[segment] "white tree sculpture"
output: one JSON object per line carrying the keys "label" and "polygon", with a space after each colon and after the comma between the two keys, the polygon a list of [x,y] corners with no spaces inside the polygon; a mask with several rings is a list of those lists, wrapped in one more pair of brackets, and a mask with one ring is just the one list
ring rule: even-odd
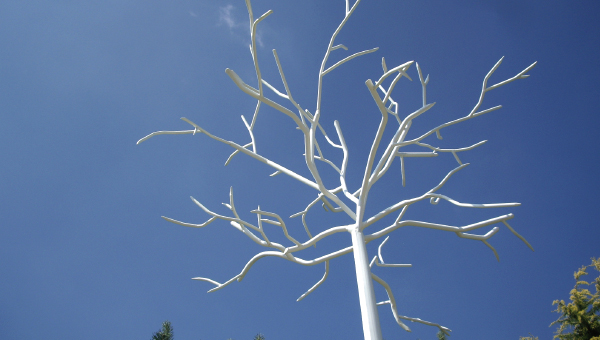
{"label": "white tree sculpture", "polygon": [[[398,113],[398,105],[391,96],[395,86],[402,77],[410,78],[406,72],[414,62],[410,61],[389,69],[382,58],[383,74],[375,81],[367,80],[366,85],[381,114],[381,121],[374,137],[360,186],[355,191],[348,188],[346,181],[348,150],[339,122],[334,123],[338,141],[334,142],[326,133],[320,122],[323,78],[330,72],[354,58],[377,51],[376,48],[352,54],[330,65],[329,59],[332,52],[339,49],[347,50],[346,46],[335,43],[335,39],[361,1],[357,0],[352,5],[346,0],[345,16],[333,34],[328,45],[319,71],[316,107],[312,113],[294,100],[275,49],[273,53],[285,91],[281,91],[262,77],[257,58],[256,42],[256,29],[258,24],[271,14],[271,9],[255,20],[250,1],[245,0],[250,19],[251,51],[258,81],[256,88],[246,84],[232,69],[226,69],[226,73],[243,92],[258,100],[251,122],[242,117],[251,141],[243,145],[215,136],[190,120],[181,118],[193,127],[190,131],[157,131],[139,140],[138,144],[154,136],[164,134],[202,134],[236,149],[225,162],[226,166],[236,154],[243,153],[275,169],[272,175],[285,174],[315,190],[317,195],[304,209],[289,218],[301,217],[308,239],[302,243],[289,235],[284,221],[278,214],[257,209],[250,212],[258,218],[256,225],[241,218],[235,206],[232,189],[229,194],[230,202],[224,205],[232,212],[227,216],[215,213],[193,198],[194,203],[211,217],[202,224],[187,223],[164,217],[168,221],[184,226],[201,228],[218,219],[226,221],[256,243],[270,249],[259,253],[250,259],[240,273],[222,283],[207,278],[199,277],[193,278],[216,285],[209,292],[221,289],[236,281],[241,281],[255,262],[264,257],[277,257],[296,263],[309,266],[325,263],[325,274],[315,285],[297,299],[302,300],[324,282],[328,274],[330,260],[353,252],[365,339],[381,339],[381,334],[377,306],[389,304],[395,320],[405,331],[410,331],[403,320],[434,326],[448,335],[449,329],[435,323],[400,315],[390,286],[371,271],[373,264],[382,267],[409,267],[409,264],[389,264],[384,262],[381,251],[389,236],[384,239],[378,249],[378,254],[369,261],[366,244],[384,237],[399,228],[409,226],[435,229],[455,233],[459,237],[483,242],[499,257],[488,241],[499,229],[498,225],[481,234],[469,233],[501,223],[533,250],[530,244],[506,222],[514,217],[508,214],[464,226],[454,226],[402,219],[411,204],[427,200],[436,205],[442,199],[460,207],[483,208],[516,207],[520,203],[476,204],[459,202],[438,192],[453,175],[468,165],[461,162],[458,153],[478,147],[486,141],[462,148],[443,149],[423,141],[434,134],[441,140],[440,130],[499,109],[501,105],[481,110],[485,93],[518,79],[524,79],[536,63],[532,64],[511,78],[488,87],[488,79],[501,64],[502,58],[494,65],[484,79],[479,99],[471,111],[464,116],[440,125],[415,138],[406,139],[413,121],[433,107],[435,103],[427,103],[426,90],[429,78],[424,78],[418,63],[415,64],[422,89],[422,107],[402,118]],[[400,201],[371,216],[365,216],[368,194],[375,183],[384,176],[395,159],[399,158],[403,186],[405,182],[404,163],[408,157],[435,157],[441,154],[452,154],[459,165],[452,170],[434,187],[417,197]],[[268,105],[291,118],[304,137],[304,157],[312,178],[307,178],[259,154],[253,130],[261,104]],[[344,213],[352,219],[353,224],[334,226],[312,237],[306,222],[306,214],[320,201],[328,211]],[[309,260],[298,257],[299,252],[334,234],[344,232],[351,233],[352,246]],[[342,164],[336,164],[325,157],[315,137],[320,133],[330,145],[343,153]],[[324,183],[316,165],[317,161],[324,162],[339,175],[339,183],[333,187]],[[270,241],[263,227],[264,222],[281,227],[290,244],[286,245]],[[375,159],[391,114],[398,125],[392,138],[384,142],[385,148],[379,159]],[[373,286],[374,281],[383,286],[387,292],[388,300],[377,303]],[[377,221],[391,214],[398,214],[395,222],[371,232]],[[265,87],[276,95],[288,101],[290,106],[286,107],[267,98]],[[422,147],[422,152],[405,152],[407,146]]]}

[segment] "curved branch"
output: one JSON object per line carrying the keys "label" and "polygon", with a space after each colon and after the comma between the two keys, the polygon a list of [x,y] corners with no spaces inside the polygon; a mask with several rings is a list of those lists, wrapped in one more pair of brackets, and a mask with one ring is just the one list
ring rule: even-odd
{"label": "curved branch", "polygon": [[379,245],[378,250],[378,257],[375,258],[375,263],[377,266],[384,267],[412,267],[412,264],[385,264],[381,253],[382,248],[385,243],[389,240],[389,236]]}
{"label": "curved branch", "polygon": [[295,257],[288,253],[273,251],[268,251],[262,252],[254,256],[244,267],[241,272],[224,283],[220,283],[211,279],[200,277],[196,277],[191,279],[209,282],[217,286],[209,290],[209,293],[222,289],[235,281],[241,281],[253,265],[255,263],[260,259],[266,257],[277,257],[285,259],[289,261],[307,266],[312,266],[352,252],[353,249],[351,245],[350,247],[345,248],[320,257],[312,260],[305,260]]}
{"label": "curved branch", "polygon": [[397,308],[395,299],[390,287],[386,282],[374,274],[372,272],[371,275],[373,279],[384,287],[388,295],[389,300],[387,301],[390,305],[392,310],[393,315],[396,321],[399,325],[401,327],[407,332],[411,332],[410,328],[407,326],[401,321],[397,312]]}
{"label": "curved branch", "polygon": [[[324,194],[320,193],[319,193],[316,199],[309,203],[307,207],[302,211],[294,214],[290,216],[290,218],[294,218],[300,216],[302,216],[302,222],[305,229],[309,238],[313,238],[306,223],[306,216],[308,212],[316,203],[320,201],[327,202],[326,197],[325,199]],[[338,188],[331,191],[334,195],[335,194],[342,190],[342,188]]]}
{"label": "curved branch", "polygon": [[515,216],[512,214],[506,214],[508,215],[503,215],[490,219],[478,222],[468,225],[460,227],[419,221],[409,220],[399,222],[367,236],[365,236],[365,240],[369,242],[384,236],[397,229],[406,226],[411,226],[427,228],[453,232],[458,234],[462,234],[465,238],[484,237],[484,236],[465,234],[464,233],[507,220],[511,219]]}
{"label": "curved branch", "polygon": [[228,145],[243,153],[248,155],[266,164],[311,187],[315,189],[320,190],[317,184],[294,172],[264,157],[245,148],[234,142],[225,140],[210,133],[196,124],[184,117],[185,118],[180,118],[195,127],[197,132],[200,132],[205,134],[211,138]]}
{"label": "curved branch", "polygon": [[385,281],[378,277],[374,274],[371,274],[374,280],[383,286],[388,294],[389,300],[378,304],[379,305],[386,304],[390,304],[392,311],[394,317],[397,323],[404,329],[409,332],[412,331],[403,323],[402,323],[401,319],[420,323],[431,326],[437,327],[441,331],[447,335],[450,335],[451,330],[448,328],[435,323],[429,322],[418,318],[414,318],[403,316],[398,314],[396,302],[394,296],[390,287]]}
{"label": "curved branch", "polygon": [[328,275],[329,269],[329,261],[325,261],[325,272],[322,278],[306,292],[300,296],[297,300],[298,303],[300,301],[310,294],[323,283],[326,279]]}
{"label": "curved branch", "polygon": [[499,227],[493,227],[490,231],[483,235],[477,235],[466,233],[466,232],[501,222],[508,226],[511,231],[533,250],[531,246],[522,236],[517,234],[506,222],[508,220],[513,218],[514,214],[507,214],[461,227],[451,226],[426,222],[409,220],[396,223],[379,231],[365,237],[367,243],[386,235],[391,232],[403,226],[413,226],[440,230],[454,232],[458,237],[481,241],[493,251],[498,261],[500,260],[496,250],[486,241],[499,231]]}
{"label": "curved branch", "polygon": [[148,135],[142,138],[136,142],[136,145],[148,140],[148,139],[157,135],[170,134],[195,134],[197,130],[183,130],[181,131],[158,131],[151,133]]}
{"label": "curved branch", "polygon": [[450,171],[438,185],[430,190],[425,194],[421,196],[410,199],[404,200],[393,205],[383,210],[366,221],[364,222],[363,229],[371,225],[380,219],[395,211],[399,209],[420,201],[432,196],[426,196],[433,193],[441,188],[449,179],[454,174],[468,165],[468,163],[460,166]]}
{"label": "curved branch", "polygon": [[535,62],[513,77],[489,87],[487,87],[487,83],[492,74],[493,74],[500,65],[504,57],[502,57],[492,68],[485,77],[483,83],[482,88],[478,102],[476,104],[469,114],[463,117],[457,119],[440,125],[432,129],[418,137],[410,141],[405,142],[403,145],[409,145],[421,141],[425,138],[434,133],[438,134],[438,139],[440,136],[439,131],[444,128],[467,120],[501,108],[501,105],[490,108],[482,111],[478,111],[484,99],[485,93],[518,79],[525,79],[530,75],[524,74],[531,70],[538,62]]}
{"label": "curved branch", "polygon": [[[287,239],[297,245],[300,245],[300,242],[299,242],[290,235],[289,234],[286,226],[285,223],[278,214],[268,212],[260,210],[260,206],[257,210],[252,210],[251,213],[255,213],[258,217],[260,222],[264,222],[281,227]],[[260,215],[264,215],[278,219],[276,221],[271,220],[267,219],[263,219]]]}
{"label": "curved branch", "polygon": [[462,203],[454,200],[444,195],[431,193],[425,194],[425,198],[430,198],[433,204],[437,204],[440,198],[441,199],[445,200],[452,204],[460,207],[471,208],[497,208],[516,207],[522,205],[519,203],[500,203],[482,204]]}
{"label": "curved branch", "polygon": [[277,103],[263,96],[263,94],[258,90],[248,85],[231,69],[227,68],[225,71],[226,73],[241,90],[252,97],[268,105],[292,118],[299,128],[304,132],[306,132],[306,125],[302,122],[298,116],[288,109]]}
{"label": "curved branch", "polygon": [[378,49],[378,47],[375,48],[355,53],[343,59],[335,64],[324,71],[323,71],[321,75],[323,76],[325,75],[339,66],[354,58],[370,53],[376,52]]}

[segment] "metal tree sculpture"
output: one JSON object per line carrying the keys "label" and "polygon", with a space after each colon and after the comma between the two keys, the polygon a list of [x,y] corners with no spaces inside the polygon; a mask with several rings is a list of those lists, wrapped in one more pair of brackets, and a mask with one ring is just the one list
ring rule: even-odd
{"label": "metal tree sculpture", "polygon": [[[202,224],[187,223],[164,217],[168,221],[184,226],[201,228],[218,219],[225,220],[256,243],[270,249],[259,253],[249,260],[240,273],[222,283],[207,278],[199,277],[193,278],[216,285],[209,292],[216,291],[244,278],[254,263],[264,257],[276,257],[307,266],[325,263],[325,275],[297,300],[302,300],[324,282],[328,274],[331,259],[353,252],[365,339],[382,339],[377,309],[378,305],[389,304],[395,320],[405,331],[410,331],[403,320],[434,326],[448,335],[449,329],[438,324],[398,314],[397,305],[389,285],[370,271],[374,264],[381,267],[409,267],[409,264],[389,264],[384,262],[380,251],[388,239],[384,239],[378,249],[378,253],[370,262],[365,244],[379,239],[404,226],[428,228],[451,232],[462,238],[481,241],[499,257],[488,241],[500,228],[495,226],[485,233],[473,234],[469,232],[501,223],[533,250],[530,244],[506,222],[514,217],[508,214],[464,226],[454,226],[402,219],[411,204],[428,200],[434,205],[443,200],[460,207],[484,208],[517,207],[520,203],[476,204],[459,202],[438,192],[453,175],[468,165],[461,162],[458,153],[478,147],[486,141],[462,148],[443,149],[423,141],[434,134],[441,140],[440,130],[499,109],[501,105],[481,110],[485,93],[518,79],[524,79],[536,63],[532,64],[513,77],[488,87],[488,80],[501,63],[501,58],[485,76],[479,99],[471,111],[464,116],[440,125],[415,138],[406,139],[413,121],[433,107],[435,103],[427,103],[426,90],[429,78],[424,78],[418,63],[415,64],[422,89],[422,106],[405,117],[398,115],[398,105],[391,96],[395,86],[402,77],[410,78],[406,72],[414,62],[410,61],[389,69],[382,58],[383,74],[375,81],[367,80],[366,85],[381,114],[381,120],[373,141],[365,167],[362,182],[357,190],[349,190],[346,181],[348,150],[339,122],[334,122],[338,143],[330,139],[320,123],[323,78],[330,72],[354,58],[377,51],[376,48],[352,54],[328,67],[330,54],[337,49],[347,50],[346,46],[335,43],[335,39],[361,1],[357,0],[352,5],[346,0],[345,16],[331,37],[319,70],[316,107],[313,114],[294,100],[275,49],[273,53],[285,91],[280,91],[262,77],[257,58],[256,42],[256,29],[258,24],[273,12],[268,11],[258,18],[254,18],[250,0],[245,0],[250,19],[251,51],[258,81],[257,88],[248,85],[232,69],[226,69],[226,73],[243,92],[258,100],[251,122],[241,116],[250,136],[250,142],[243,145],[215,136],[190,120],[181,118],[194,129],[179,131],[157,131],[139,140],[138,144],[154,136],[164,134],[202,134],[236,149],[225,162],[226,166],[236,154],[243,153],[277,170],[272,175],[285,174],[317,191],[316,198],[307,205],[305,209],[289,217],[301,217],[308,239],[302,243],[289,235],[284,221],[278,214],[257,209],[250,212],[257,215],[258,222],[253,224],[241,218],[235,207],[232,189],[229,194],[230,202],[224,205],[231,211],[230,215],[222,215],[214,212],[193,198],[194,203],[211,217]],[[405,184],[404,163],[406,158],[419,157],[435,157],[441,154],[452,154],[458,163],[435,187],[417,197],[400,201],[371,216],[365,216],[368,194],[375,183],[384,176],[395,159],[399,157],[403,185]],[[312,178],[307,178],[259,154],[256,150],[256,141],[253,130],[261,104],[265,104],[288,116],[302,133],[304,138],[304,157]],[[353,224],[336,226],[312,236],[306,223],[306,214],[319,202],[330,211],[344,213],[352,219]],[[351,233],[352,246],[309,260],[296,257],[297,253],[314,245],[325,238],[340,232]],[[325,157],[316,139],[318,133],[322,134],[328,143],[343,152],[342,164],[336,164]],[[316,165],[317,161],[324,162],[339,175],[339,184],[331,190],[324,183]],[[285,245],[269,240],[263,227],[263,222],[281,227],[290,244]],[[392,138],[385,142],[385,149],[377,161],[376,156],[391,114],[398,125]],[[395,222],[376,231],[366,229],[390,214],[398,214]],[[375,298],[373,281],[383,286],[389,299],[378,303]],[[283,106],[267,98],[264,87],[290,103],[290,107]],[[423,152],[405,152],[407,146],[422,147]]]}

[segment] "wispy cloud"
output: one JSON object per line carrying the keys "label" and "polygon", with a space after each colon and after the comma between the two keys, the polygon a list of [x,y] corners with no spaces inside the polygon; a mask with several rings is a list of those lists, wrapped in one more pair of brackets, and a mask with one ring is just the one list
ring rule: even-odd
{"label": "wispy cloud", "polygon": [[[249,34],[248,21],[244,21],[240,22],[235,19],[234,13],[236,9],[233,5],[230,4],[226,6],[219,8],[219,25],[224,24],[229,28],[232,33],[237,30],[242,29],[245,34]],[[256,33],[256,41],[259,46],[263,48],[262,33],[260,27]]]}
{"label": "wispy cloud", "polygon": [[238,24],[235,21],[232,15],[232,11],[236,8],[230,4],[222,8],[221,6],[219,9],[219,21],[220,23],[224,23],[231,29],[235,28]]}

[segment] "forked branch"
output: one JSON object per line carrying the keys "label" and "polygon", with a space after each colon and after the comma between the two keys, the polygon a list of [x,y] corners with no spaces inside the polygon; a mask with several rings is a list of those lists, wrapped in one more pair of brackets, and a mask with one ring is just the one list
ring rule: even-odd
{"label": "forked branch", "polygon": [[[342,232],[351,232],[354,240],[367,243],[387,236],[379,246],[377,254],[370,263],[357,262],[368,285],[375,281],[382,285],[387,293],[389,299],[376,305],[389,304],[396,322],[405,330],[411,331],[403,321],[416,322],[436,327],[447,335],[451,330],[438,324],[398,314],[398,306],[388,283],[369,271],[375,265],[381,267],[408,267],[412,265],[386,263],[382,256],[382,248],[389,239],[390,233],[404,226],[410,226],[454,232],[458,237],[480,241],[490,248],[499,260],[498,253],[487,241],[500,229],[496,225],[501,223],[533,250],[530,244],[507,223],[515,216],[510,213],[462,226],[457,226],[403,219],[410,205],[427,200],[434,205],[442,201],[464,208],[494,208],[517,207],[520,203],[464,203],[438,192],[454,174],[468,166],[457,155],[483,145],[485,140],[468,146],[444,148],[423,140],[435,133],[440,140],[442,129],[499,109],[500,105],[485,109],[481,108],[486,93],[518,79],[525,79],[536,62],[514,76],[490,86],[487,82],[501,64],[503,57],[492,68],[484,78],[478,101],[468,114],[440,125],[412,139],[408,138],[413,121],[432,109],[436,102],[427,103],[428,75],[424,77],[421,66],[415,63],[422,92],[422,104],[405,115],[400,113],[398,103],[393,97],[395,86],[404,78],[413,81],[407,72],[414,62],[410,61],[391,68],[386,65],[385,58],[381,60],[382,73],[376,81],[370,79],[365,82],[381,116],[364,169],[364,175],[358,188],[350,189],[346,178],[348,167],[349,151],[339,123],[333,122],[338,139],[335,143],[327,134],[320,122],[322,112],[323,80],[325,75],[357,57],[376,52],[377,47],[343,56],[331,65],[329,59],[333,51],[349,49],[343,44],[336,44],[336,38],[361,1],[346,2],[344,18],[332,35],[324,55],[318,75],[316,106],[313,113],[298,103],[294,98],[277,52],[272,50],[282,83],[278,85],[264,79],[259,66],[256,43],[257,25],[271,14],[270,9],[255,20],[250,0],[245,0],[249,16],[251,43],[249,47],[257,79],[256,87],[251,86],[230,69],[225,71],[239,89],[257,101],[251,121],[242,115],[242,121],[250,137],[250,142],[239,144],[212,134],[186,118],[181,118],[192,126],[191,130],[153,132],[139,140],[138,144],[156,135],[169,134],[203,134],[234,149],[224,164],[228,165],[235,155],[243,153],[273,168],[272,176],[285,174],[317,191],[317,196],[300,212],[293,214],[290,218],[300,217],[307,236],[306,242],[292,236],[285,222],[278,214],[258,208],[249,212],[257,217],[255,225],[240,217],[235,206],[232,188],[229,195],[229,203],[222,203],[231,212],[220,214],[209,209],[192,197],[193,202],[210,216],[204,223],[195,224],[164,217],[167,221],[188,227],[202,228],[217,220],[226,221],[257,244],[270,249],[254,255],[239,273],[223,283],[208,278],[198,277],[193,278],[216,285],[209,292],[218,290],[244,278],[254,263],[263,258],[275,256],[307,267],[325,262],[325,273],[319,281],[298,298],[298,302],[313,292],[328,278],[330,260],[354,251],[353,245],[307,261],[296,256],[298,252],[314,246],[321,240]],[[366,219],[365,214],[370,189],[388,172],[395,159],[399,157],[402,185],[406,184],[405,163],[412,158],[433,158],[451,153],[458,164],[434,187],[420,196],[402,200]],[[254,129],[262,103],[289,117],[303,136],[305,161],[312,179],[307,178],[259,154]],[[319,203],[328,212],[345,212],[353,224],[332,227],[312,236],[306,218],[310,209]],[[317,166],[317,161],[323,162],[339,176],[339,184],[328,186],[322,177]],[[398,214],[395,223],[365,236],[363,230],[391,214]],[[280,228],[285,237],[284,244],[271,241],[265,228],[266,223]],[[342,153],[342,163],[336,163],[328,153],[331,148]],[[267,97],[264,87],[285,101],[283,105]],[[389,115],[393,116],[398,125],[389,132]],[[318,145],[317,133],[322,134],[328,144]],[[367,305],[374,306],[372,299]]]}

